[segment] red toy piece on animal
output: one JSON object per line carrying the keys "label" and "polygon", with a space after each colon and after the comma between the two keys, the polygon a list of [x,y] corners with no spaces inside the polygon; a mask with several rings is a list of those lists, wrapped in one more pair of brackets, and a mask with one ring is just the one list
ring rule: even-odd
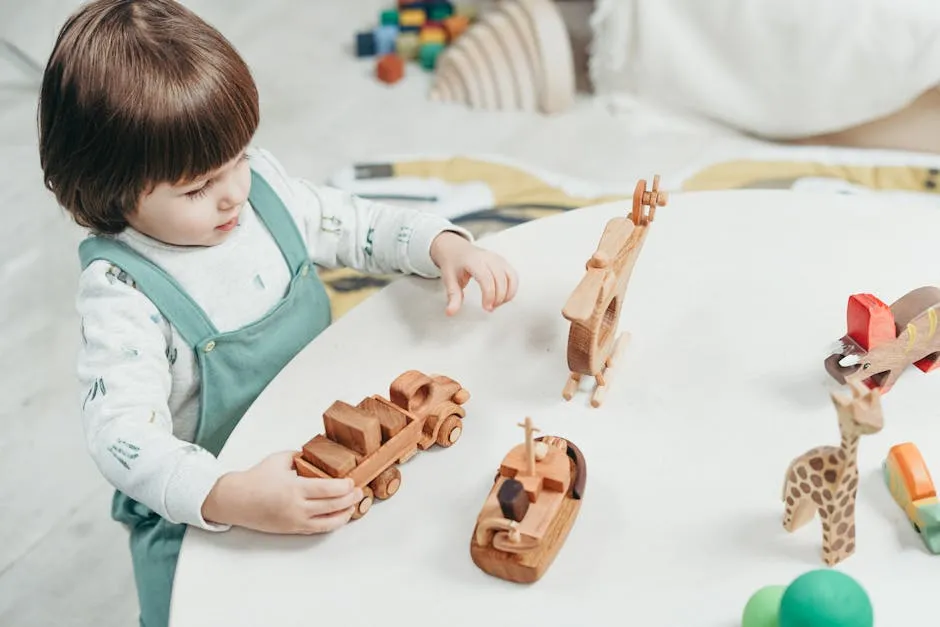
{"label": "red toy piece on animal", "polygon": [[887,393],[910,364],[926,373],[937,368],[940,360],[940,339],[937,309],[940,304],[940,288],[928,286],[913,290],[889,306],[871,294],[855,294],[849,298],[847,310],[847,333],[842,339],[840,348],[825,360],[826,371],[841,384],[861,381],[871,389],[877,388],[882,394]]}

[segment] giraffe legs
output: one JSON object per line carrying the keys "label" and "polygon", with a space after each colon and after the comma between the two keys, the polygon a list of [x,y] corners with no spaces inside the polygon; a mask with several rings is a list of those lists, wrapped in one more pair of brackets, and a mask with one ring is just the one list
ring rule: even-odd
{"label": "giraffe legs", "polygon": [[792,532],[810,522],[813,518],[817,510],[816,504],[808,498],[794,499],[790,496],[786,500],[786,504],[783,522],[783,526],[786,531]]}

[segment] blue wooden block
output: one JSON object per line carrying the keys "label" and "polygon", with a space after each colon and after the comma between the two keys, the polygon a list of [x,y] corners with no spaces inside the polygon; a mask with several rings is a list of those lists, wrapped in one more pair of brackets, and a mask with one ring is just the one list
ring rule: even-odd
{"label": "blue wooden block", "polygon": [[378,27],[373,31],[376,45],[376,54],[381,55],[387,54],[395,51],[396,47],[396,42],[398,34],[398,26],[384,25]]}
{"label": "blue wooden block", "polygon": [[367,32],[357,33],[356,38],[356,53],[358,57],[366,57],[376,55],[376,40],[373,32]]}

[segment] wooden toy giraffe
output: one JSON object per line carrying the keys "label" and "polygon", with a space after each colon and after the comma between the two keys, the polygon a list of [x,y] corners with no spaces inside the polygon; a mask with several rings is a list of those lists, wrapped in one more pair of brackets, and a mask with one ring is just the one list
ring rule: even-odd
{"label": "wooden toy giraffe", "polygon": [[787,470],[782,496],[785,506],[783,525],[788,532],[793,532],[813,519],[815,513],[819,512],[823,533],[822,558],[830,567],[852,555],[855,549],[855,506],[859,480],[857,461],[858,442],[861,436],[879,432],[883,426],[880,390],[868,390],[861,382],[852,383],[852,396],[848,398],[832,393],[831,397],[837,411],[841,440],[840,447],[826,446],[815,448],[793,460]]}

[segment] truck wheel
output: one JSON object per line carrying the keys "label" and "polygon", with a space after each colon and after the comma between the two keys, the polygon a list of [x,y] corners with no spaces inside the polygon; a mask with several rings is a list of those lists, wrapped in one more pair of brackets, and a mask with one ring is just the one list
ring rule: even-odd
{"label": "truck wheel", "polygon": [[368,485],[373,491],[375,498],[381,499],[385,499],[389,498],[397,492],[400,486],[401,478],[400,472],[397,468],[393,466],[384,471]]}
{"label": "truck wheel", "polygon": [[444,418],[438,429],[436,441],[439,446],[446,448],[455,444],[462,434],[462,421],[458,415],[452,414]]}
{"label": "truck wheel", "polygon": [[372,489],[368,486],[362,487],[363,494],[363,498],[358,504],[351,517],[352,521],[358,519],[364,516],[370,509],[374,501]]}

